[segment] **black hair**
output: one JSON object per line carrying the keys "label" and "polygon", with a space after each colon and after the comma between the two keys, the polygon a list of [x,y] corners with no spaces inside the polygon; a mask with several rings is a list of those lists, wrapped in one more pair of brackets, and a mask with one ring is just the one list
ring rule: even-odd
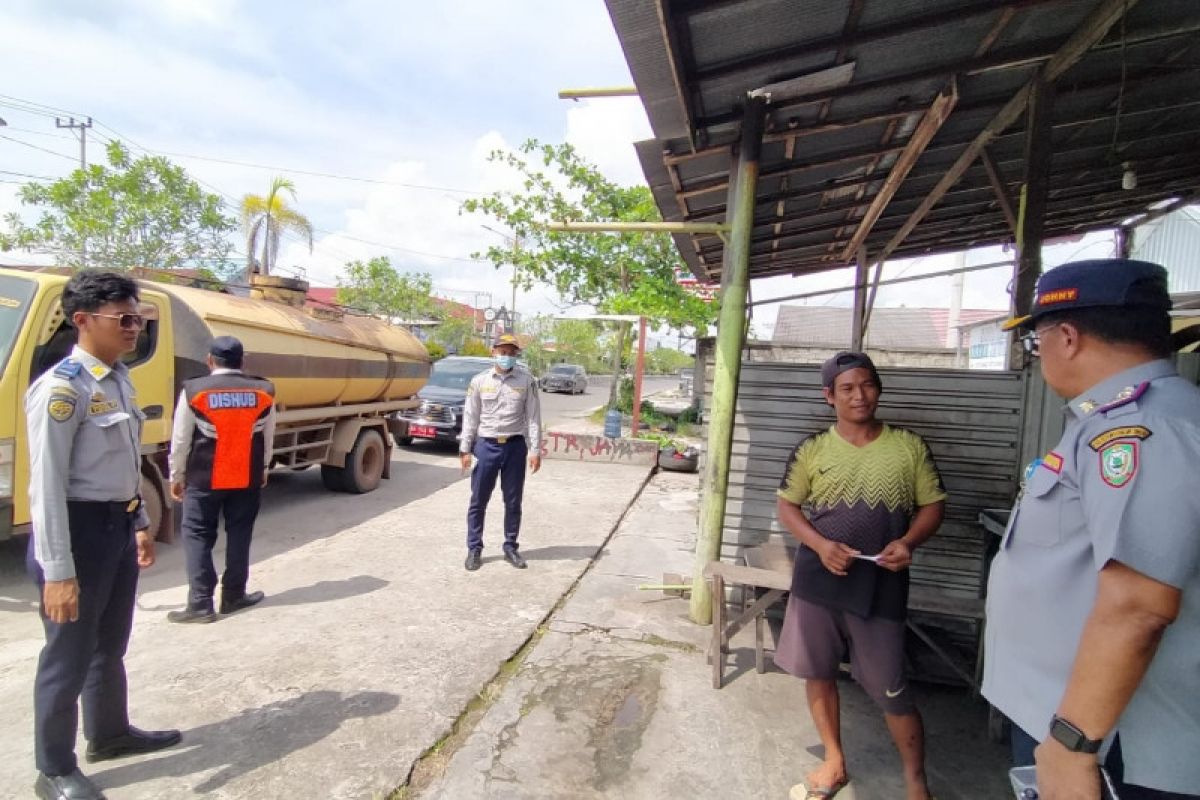
{"label": "black hair", "polygon": [[1050,313],[1038,318],[1037,325],[1068,323],[1073,325],[1081,332],[1111,344],[1137,345],[1145,349],[1156,358],[1169,358],[1174,351],[1170,318],[1167,312],[1161,308],[1145,306],[1126,306],[1122,307],[1089,307]]}
{"label": "black hair", "polygon": [[236,369],[241,369],[243,364],[242,358],[235,359],[231,358],[226,358],[209,353],[215,368]]}
{"label": "black hair", "polygon": [[140,299],[137,285],[133,280],[118,272],[84,269],[74,274],[67,282],[62,299],[63,312],[69,322],[75,312],[94,312],[109,303]]}

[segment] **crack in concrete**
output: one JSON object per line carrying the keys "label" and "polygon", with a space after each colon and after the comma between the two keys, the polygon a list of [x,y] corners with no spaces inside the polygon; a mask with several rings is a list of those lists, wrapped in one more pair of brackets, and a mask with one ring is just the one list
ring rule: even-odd
{"label": "crack in concrete", "polygon": [[[549,626],[551,632],[569,636],[577,636],[583,634],[601,634],[627,643],[641,644],[688,653],[697,653],[701,651],[697,645],[687,642],[668,639],[652,634],[643,634],[635,637],[629,636],[620,636],[615,632],[635,629],[616,626],[601,626],[586,622],[562,620],[557,620]],[[578,630],[561,630],[554,627],[559,624],[578,626]]]}
{"label": "crack in concrete", "polygon": [[543,617],[534,631],[519,647],[513,656],[502,664],[491,680],[483,686],[477,695],[454,721],[449,732],[437,740],[414,761],[403,783],[387,795],[387,800],[410,800],[442,774],[450,760],[474,730],[479,722],[500,696],[504,687],[521,667],[525,659],[544,633],[549,622],[566,604],[602,557],[606,548],[639,500],[655,473],[650,469],[585,568]]}

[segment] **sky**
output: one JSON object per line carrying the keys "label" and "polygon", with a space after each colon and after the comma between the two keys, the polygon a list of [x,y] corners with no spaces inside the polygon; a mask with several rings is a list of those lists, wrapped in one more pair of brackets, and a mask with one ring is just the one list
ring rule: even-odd
{"label": "sky", "polygon": [[[556,98],[563,87],[628,85],[632,81],[602,0],[458,0],[454,3],[347,0],[336,5],[268,0],[62,0],[7,0],[0,8],[5,44],[0,53],[0,119],[0,215],[22,209],[15,192],[26,179],[63,177],[78,165],[79,144],[70,131],[55,128],[55,117],[93,117],[88,136],[89,162],[101,158],[103,142],[121,138],[135,151],[166,155],[235,208],[244,193],[266,194],[273,176],[286,175],[296,184],[295,206],[316,228],[314,250],[295,238],[287,238],[278,263],[282,274],[297,267],[314,285],[334,285],[345,262],[385,255],[402,271],[429,272],[440,295],[477,306],[511,305],[511,270],[470,258],[501,238],[481,226],[496,222],[459,212],[463,199],[519,187],[513,173],[487,160],[492,150],[516,148],[525,138],[571,143],[610,179],[624,184],[643,183],[632,144],[651,135],[644,113],[635,97],[568,102]],[[949,303],[950,279],[942,278],[880,289],[879,306],[943,306]],[[1006,309],[1009,272],[1001,268],[966,275],[963,307]],[[754,300],[847,286],[853,275],[843,271],[807,278],[774,278],[753,283]],[[1047,264],[1059,263],[1075,252],[1101,257],[1111,252],[1111,240],[1102,235],[1048,249]],[[536,287],[517,296],[518,312],[559,314],[560,300],[550,288]],[[953,268],[953,257],[889,263],[884,278]],[[755,308],[755,335],[769,337],[778,304]],[[967,264],[991,263],[1012,256],[996,248],[967,255]],[[794,302],[849,306],[849,292]],[[0,256],[7,263],[37,263],[37,256],[15,253]]]}

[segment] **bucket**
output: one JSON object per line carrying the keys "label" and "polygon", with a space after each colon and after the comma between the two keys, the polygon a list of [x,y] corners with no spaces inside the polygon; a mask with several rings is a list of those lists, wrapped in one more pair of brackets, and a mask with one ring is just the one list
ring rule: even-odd
{"label": "bucket", "polygon": [[608,438],[619,438],[621,435],[621,430],[622,414],[616,409],[611,409],[606,413],[604,427],[604,436]]}

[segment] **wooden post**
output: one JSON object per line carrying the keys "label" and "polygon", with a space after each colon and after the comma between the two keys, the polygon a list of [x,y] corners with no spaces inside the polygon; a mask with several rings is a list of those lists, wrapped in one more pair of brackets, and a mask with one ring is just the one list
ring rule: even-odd
{"label": "wooden post", "polygon": [[[1031,84],[1026,113],[1026,133],[1024,155],[1024,173],[1020,196],[1016,233],[1017,261],[1013,285],[1012,312],[1014,316],[1028,314],[1031,309],[1036,282],[1042,271],[1041,253],[1048,192],[1052,150],[1051,133],[1051,119],[1054,95],[1054,86],[1039,75]],[[1010,346],[1010,366],[1017,367],[1023,362],[1022,345],[1014,333]]]}
{"label": "wooden post", "polygon": [[869,278],[869,264],[867,260],[865,248],[860,246],[856,253],[856,268],[853,299],[852,328],[850,350],[856,352],[863,352],[865,339],[867,294]]}
{"label": "wooden post", "polygon": [[724,523],[737,393],[745,334],[746,299],[749,281],[750,241],[753,228],[756,190],[766,102],[761,98],[747,98],[741,126],[741,139],[734,179],[730,181],[727,220],[731,227],[724,253],[721,286],[721,306],[714,364],[712,407],[708,415],[708,439],[702,487],[702,503],[696,549],[690,608],[690,619],[702,625],[711,621],[713,599],[704,575],[706,564],[719,559]]}
{"label": "wooden post", "polygon": [[640,407],[642,395],[646,332],[646,319],[643,315],[639,320],[639,336],[635,366],[633,400],[631,427],[631,438],[637,438],[638,429],[640,420]]}

